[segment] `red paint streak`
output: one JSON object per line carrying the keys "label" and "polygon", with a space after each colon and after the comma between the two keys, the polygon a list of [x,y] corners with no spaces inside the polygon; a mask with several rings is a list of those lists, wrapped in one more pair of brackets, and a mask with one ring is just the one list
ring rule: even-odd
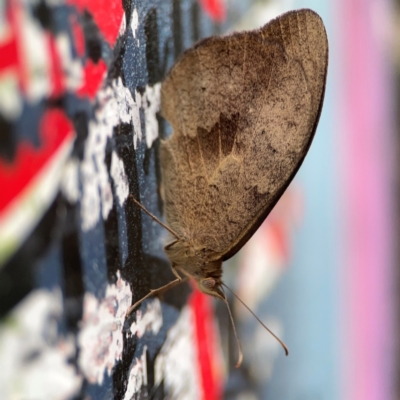
{"label": "red paint streak", "polygon": [[83,12],[85,9],[89,11],[93,17],[104,36],[111,46],[113,46],[118,36],[119,30],[124,12],[122,6],[122,1],[98,0],[67,0],[68,3],[77,7],[80,12]]}
{"label": "red paint streak", "polygon": [[71,123],[62,111],[58,110],[49,110],[44,115],[39,126],[42,145],[39,149],[34,148],[32,144],[27,141],[23,141],[18,147],[16,156],[12,164],[8,164],[0,159],[0,186],[2,190],[0,198],[0,212],[2,212],[20,193],[41,170],[46,167],[47,162],[51,159],[55,151],[66,141],[72,140],[74,131]]}
{"label": "red paint streak", "polygon": [[197,350],[200,374],[204,400],[216,400],[221,398],[221,392],[222,384],[221,380],[222,374],[218,367],[216,349],[217,348],[213,314],[213,310],[210,297],[204,294],[195,288],[191,297],[189,303],[193,310],[195,322],[195,337],[197,344]]}
{"label": "red paint streak", "polygon": [[76,15],[71,15],[70,18],[70,22],[72,33],[74,38],[73,41],[75,45],[77,53],[79,57],[83,57],[85,54],[85,41],[84,34],[82,28],[79,23]]}
{"label": "red paint streak", "polygon": [[1,53],[0,62],[0,70],[3,70],[11,67],[15,67],[17,65],[18,59],[17,45],[16,42],[15,37],[14,37],[7,43],[0,44],[0,55]]}
{"label": "red paint streak", "polygon": [[48,45],[50,60],[50,79],[52,87],[51,97],[57,97],[63,94],[65,89],[63,72],[62,67],[61,61],[58,53],[55,39],[52,35],[48,35]]}
{"label": "red paint streak", "polygon": [[80,96],[86,96],[90,98],[94,98],[97,92],[103,81],[105,74],[107,70],[107,66],[102,59],[96,65],[93,61],[89,59],[86,64],[84,68],[84,83],[81,88],[80,87],[76,93]]}
{"label": "red paint streak", "polygon": [[217,22],[223,22],[226,18],[226,10],[225,5],[223,0],[199,0],[199,2],[205,13],[212,19]]}
{"label": "red paint streak", "polygon": [[265,225],[271,230],[271,237],[273,241],[272,246],[273,244],[274,251],[281,256],[283,262],[282,266],[287,266],[285,265],[289,260],[290,252],[290,248],[288,240],[289,238],[288,230],[282,221],[278,220],[273,220],[266,223],[269,225]]}

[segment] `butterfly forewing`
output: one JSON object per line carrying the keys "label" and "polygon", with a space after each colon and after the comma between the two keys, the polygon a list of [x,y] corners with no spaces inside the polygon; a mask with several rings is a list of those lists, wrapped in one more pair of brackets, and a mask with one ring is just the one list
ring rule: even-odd
{"label": "butterfly forewing", "polygon": [[288,13],[274,20],[259,30],[235,34],[225,37],[207,39],[186,52],[170,72],[162,86],[162,112],[174,129],[173,137],[162,143],[160,152],[165,198],[166,219],[170,227],[197,247],[211,250],[222,259],[227,259],[240,249],[267,216],[290,182],[300,166],[312,141],[322,107],[328,59],[328,46],[324,26],[319,16],[310,10],[302,10]]}

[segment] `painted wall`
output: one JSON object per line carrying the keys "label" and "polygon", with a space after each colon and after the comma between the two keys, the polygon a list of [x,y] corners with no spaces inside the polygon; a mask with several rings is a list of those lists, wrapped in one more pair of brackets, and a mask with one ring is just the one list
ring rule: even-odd
{"label": "painted wall", "polygon": [[[0,397],[4,399],[130,398],[147,396],[158,398],[186,396],[195,399],[219,397],[222,386],[212,309],[208,299],[192,292],[187,285],[169,293],[162,299],[149,299],[127,320],[125,313],[132,303],[173,277],[162,248],[163,232],[127,198],[130,192],[156,215],[161,217],[162,207],[158,191],[160,169],[157,154],[160,138],[166,134],[165,124],[158,117],[161,79],[181,52],[202,36],[212,34],[215,23],[197,1],[90,1],[33,2],[10,0],[0,5],[0,299],[2,320],[0,328],[0,365],[6,373],[0,378]],[[203,331],[208,332],[208,341],[200,340]]]}
{"label": "painted wall", "polygon": [[[0,334],[0,398],[127,398],[136,397],[206,399],[224,398],[297,399],[390,400],[394,395],[394,300],[395,238],[394,189],[394,83],[388,51],[392,42],[391,4],[387,0],[339,1],[292,0],[263,2],[202,0],[166,1],[91,1],[31,2],[12,0],[0,4],[0,309],[2,317]],[[201,37],[220,31],[256,28],[282,12],[305,7],[316,10],[325,21],[330,45],[330,62],[325,102],[316,137],[299,174],[264,225],[233,262],[224,266],[224,278],[256,313],[284,340],[291,350],[289,358],[252,317],[232,300],[234,316],[244,348],[243,368],[234,369],[237,353],[225,307],[215,302],[220,335],[216,329],[211,301],[186,285],[172,290],[159,299],[150,299],[127,321],[124,314],[132,302],[173,278],[162,248],[163,231],[126,199],[131,192],[155,215],[162,217],[157,150],[160,138],[169,134],[169,128],[158,115],[160,81],[181,52]]]}

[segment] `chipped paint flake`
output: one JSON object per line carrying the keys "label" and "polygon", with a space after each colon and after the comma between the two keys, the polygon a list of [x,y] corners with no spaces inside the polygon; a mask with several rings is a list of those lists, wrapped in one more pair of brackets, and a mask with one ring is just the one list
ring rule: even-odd
{"label": "chipped paint flake", "polygon": [[161,306],[160,300],[156,298],[153,301],[146,303],[147,305],[146,311],[143,313],[141,309],[136,311],[136,322],[131,324],[130,330],[133,335],[137,335],[140,339],[146,331],[151,330],[154,336],[158,333],[162,326],[163,322]]}
{"label": "chipped paint flake", "polygon": [[196,361],[197,356],[195,348],[193,328],[194,324],[192,311],[189,307],[185,307],[176,323],[169,331],[165,342],[160,352],[155,361],[155,384],[158,385],[163,382],[168,394],[168,398],[177,399],[189,399],[193,400],[201,398],[202,391],[199,380],[199,376],[198,365]]}
{"label": "chipped paint flake", "polygon": [[[132,323],[130,330],[133,336],[136,336],[141,339],[145,333],[150,331],[153,335],[157,335],[163,324],[162,310],[160,301],[157,298],[153,300],[146,302],[146,309],[143,313],[141,309],[136,311],[136,322]],[[127,388],[124,398],[125,400],[132,399],[134,395],[139,393],[143,385],[147,386],[147,372],[146,357],[147,347],[144,345],[144,350],[140,358],[133,361],[130,369]]]}
{"label": "chipped paint flake", "polygon": [[146,144],[149,149],[158,136],[159,128],[156,114],[160,111],[160,102],[161,84],[159,83],[153,86],[147,86],[144,96],[143,106],[145,114],[146,130]]}
{"label": "chipped paint flake", "polygon": [[0,367],[2,372],[0,376],[0,399],[50,399],[61,400],[77,396],[81,387],[82,380],[69,360],[75,353],[75,348],[72,336],[65,337],[59,336],[57,320],[62,317],[62,296],[60,290],[56,289],[52,291],[44,290],[37,290],[30,293],[10,314],[2,323],[0,327]]}
{"label": "chipped paint flake", "polygon": [[94,227],[99,218],[100,210],[99,181],[94,163],[90,160],[84,160],[80,166],[81,180],[83,189],[81,201],[82,230],[86,231]]}
{"label": "chipped paint flake", "polygon": [[[138,40],[138,39],[137,36],[137,31],[139,24],[139,20],[138,13],[136,8],[134,8],[131,19],[131,28],[134,38]],[[138,45],[139,45],[139,41],[138,41]]]}
{"label": "chipped paint flake", "polygon": [[123,347],[123,335],[122,331],[126,312],[130,306],[132,301],[132,294],[128,283],[121,278],[119,271],[117,274],[118,279],[116,283],[108,286],[106,292],[105,298],[99,301],[92,293],[86,293],[84,299],[84,312],[82,324],[82,328],[78,336],[78,341],[80,348],[79,364],[82,371],[89,382],[101,385],[103,381],[105,371],[110,375],[117,361],[121,359]]}
{"label": "chipped paint flake", "polygon": [[129,184],[128,180],[122,160],[119,158],[115,151],[113,151],[111,161],[111,169],[110,173],[114,181],[116,196],[118,200],[119,205],[122,206],[129,194]]}
{"label": "chipped paint flake", "polygon": [[147,386],[147,362],[146,360],[147,346],[144,346],[144,350],[140,359],[135,359],[129,373],[127,389],[124,396],[124,400],[131,400],[135,394],[139,394],[140,390],[143,386]]}
{"label": "chipped paint flake", "polygon": [[140,107],[142,103],[142,98],[140,93],[136,91],[135,92],[135,97],[136,101],[133,105],[131,112],[131,116],[134,130],[133,142],[135,150],[137,149],[137,144],[142,138],[142,131],[140,115]]}

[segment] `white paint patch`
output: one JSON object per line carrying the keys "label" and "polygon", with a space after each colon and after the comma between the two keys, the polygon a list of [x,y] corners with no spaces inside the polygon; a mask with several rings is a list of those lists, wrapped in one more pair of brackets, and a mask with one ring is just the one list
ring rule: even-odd
{"label": "white paint patch", "polygon": [[195,342],[193,329],[194,325],[192,310],[186,306],[182,311],[180,317],[176,323],[169,331],[165,342],[155,362],[155,384],[158,385],[163,381],[169,398],[174,399],[180,399],[195,400],[201,398],[202,391],[199,380],[199,375]]}
{"label": "white paint patch", "polygon": [[100,198],[99,194],[100,176],[98,176],[92,159],[82,161],[80,168],[81,180],[83,190],[81,198],[81,206],[82,228],[85,231],[89,230],[94,227],[99,219],[100,209]]}
{"label": "white paint patch", "polygon": [[67,360],[74,355],[75,350],[72,337],[63,338],[59,335],[56,321],[62,316],[62,298],[60,290],[56,289],[52,291],[44,290],[37,290],[30,293],[10,314],[2,323],[0,327],[0,399],[52,399],[59,400],[71,398],[78,394],[82,383],[82,377],[76,374],[74,367]]}
{"label": "white paint patch", "polygon": [[146,86],[146,91],[142,102],[145,114],[146,130],[146,144],[149,149],[158,136],[159,128],[157,119],[156,115],[160,110],[160,103],[161,83],[158,83],[152,87],[153,86]]}
{"label": "white paint patch", "polygon": [[137,335],[138,339],[142,337],[146,331],[151,330],[154,336],[157,334],[162,326],[163,322],[161,306],[160,300],[156,298],[152,302],[148,302],[146,310],[143,314],[141,310],[136,310],[136,323],[132,323],[130,330],[133,335]]}
{"label": "white paint patch", "polygon": [[21,29],[20,33],[22,37],[21,43],[25,67],[28,76],[26,96],[29,102],[34,103],[49,95],[51,90],[50,73],[49,42],[49,38],[39,23],[37,19],[32,18],[30,14],[27,12],[27,8],[23,9],[21,7],[20,22]]}
{"label": "white paint patch", "polygon": [[135,150],[137,149],[137,144],[142,138],[142,131],[140,113],[140,107],[142,103],[142,98],[140,93],[135,90],[135,95],[136,103],[134,103],[134,105],[132,109],[132,120],[134,129],[133,142]]}
{"label": "white paint patch", "polygon": [[86,378],[92,383],[102,384],[106,369],[110,377],[113,368],[116,362],[121,359],[123,347],[123,337],[122,330],[126,312],[131,305],[132,295],[129,285],[121,278],[119,272],[117,272],[118,279],[116,283],[107,287],[105,298],[99,301],[92,293],[86,293],[84,299],[84,313],[82,323],[82,328],[78,336],[78,341],[80,349],[79,365]]}
{"label": "white paint patch", "polygon": [[119,36],[121,36],[125,33],[126,29],[126,14],[124,13],[122,17],[121,24],[119,30]]}
{"label": "white paint patch", "polygon": [[17,74],[15,70],[11,69],[8,71],[2,71],[0,81],[0,113],[6,120],[11,121],[16,120],[20,115],[22,111],[22,99],[19,88],[19,83]]}
{"label": "white paint patch", "polygon": [[[137,336],[139,338],[143,337],[144,334],[149,331],[154,335],[158,333],[162,326],[163,322],[161,306],[160,302],[157,298],[152,301],[147,303],[147,307],[144,313],[140,310],[136,311],[136,322],[131,325],[130,330],[133,336]],[[134,395],[139,393],[142,386],[147,384],[147,373],[146,356],[147,348],[146,345],[140,358],[133,361],[129,374],[128,384],[124,399],[128,400],[132,399]]]}
{"label": "white paint patch", "polygon": [[131,368],[129,373],[127,389],[124,396],[124,400],[130,400],[134,398],[133,396],[139,393],[142,386],[147,386],[147,362],[146,360],[147,346],[144,346],[144,350],[140,359],[136,359],[133,366]]}
{"label": "white paint patch", "polygon": [[131,27],[132,33],[134,37],[137,41],[138,47],[140,44],[139,40],[137,37],[137,31],[139,24],[139,20],[138,13],[136,8],[134,8],[131,19]]}
{"label": "white paint patch", "polygon": [[114,181],[116,196],[118,200],[120,206],[122,206],[129,194],[129,184],[127,176],[125,172],[124,165],[122,161],[118,156],[115,151],[113,151],[111,161],[111,168],[110,173]]}
{"label": "white paint patch", "polygon": [[114,126],[121,122],[126,123],[133,122],[134,127],[136,131],[136,126],[132,117],[132,111],[140,107],[141,106],[140,95],[139,96],[139,102],[135,92],[136,103],[133,98],[129,89],[124,86],[122,81],[120,77],[112,82],[112,88],[108,87],[109,103],[107,109],[108,114],[107,117],[111,116]]}
{"label": "white paint patch", "polygon": [[77,202],[79,198],[80,191],[79,190],[79,179],[78,175],[79,171],[79,165],[78,160],[74,159],[75,158],[70,158],[67,162],[64,168],[61,184],[61,189],[64,195],[71,204],[73,204]]}

